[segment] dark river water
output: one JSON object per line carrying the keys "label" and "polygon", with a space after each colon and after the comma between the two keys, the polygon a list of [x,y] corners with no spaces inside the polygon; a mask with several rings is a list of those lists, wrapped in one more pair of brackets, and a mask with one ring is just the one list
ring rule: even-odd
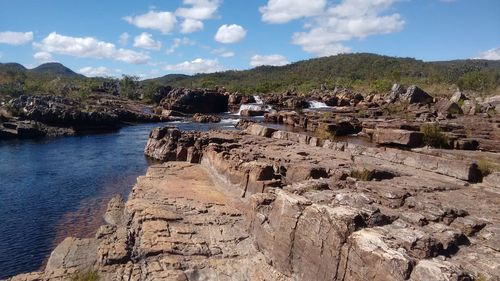
{"label": "dark river water", "polygon": [[[123,128],[115,133],[43,139],[39,140],[7,141],[0,141],[0,279],[24,272],[40,270],[53,248],[67,236],[84,237],[92,237],[99,225],[103,224],[102,217],[108,200],[115,195],[120,193],[127,196],[138,176],[144,174],[149,163],[143,153],[149,130],[162,124],[144,124]],[[197,130],[202,131],[214,128],[233,128],[234,120],[225,120],[219,124],[167,123],[178,126],[182,130]]]}

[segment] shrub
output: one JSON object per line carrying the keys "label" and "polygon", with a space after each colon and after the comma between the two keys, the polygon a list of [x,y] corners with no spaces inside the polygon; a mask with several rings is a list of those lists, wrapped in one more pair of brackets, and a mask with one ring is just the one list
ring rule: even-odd
{"label": "shrub", "polygon": [[476,164],[477,164],[478,170],[482,173],[480,174],[484,177],[494,172],[499,171],[500,171],[500,165],[498,164],[493,163],[485,159],[479,159]]}
{"label": "shrub", "polygon": [[353,170],[351,173],[351,177],[355,178],[362,181],[369,181],[373,179],[374,172],[367,169],[362,169],[364,170]]}
{"label": "shrub", "polygon": [[441,129],[440,129],[439,125],[434,123],[432,124],[426,123],[428,124],[423,124],[421,125],[420,130],[423,134],[423,141],[426,145],[437,148],[447,148],[449,145],[448,139],[446,135],[442,133]]}
{"label": "shrub", "polygon": [[71,276],[71,281],[96,281],[100,280],[100,277],[98,272],[96,271],[98,270],[87,270],[89,271],[80,272],[73,274],[72,278]]}

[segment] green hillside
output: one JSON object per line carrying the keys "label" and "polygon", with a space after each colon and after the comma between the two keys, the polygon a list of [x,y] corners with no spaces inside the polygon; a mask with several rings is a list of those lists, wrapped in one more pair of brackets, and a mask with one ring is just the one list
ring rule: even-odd
{"label": "green hillside", "polygon": [[420,85],[438,89],[456,85],[465,90],[473,90],[489,94],[497,92],[500,84],[500,61],[474,60],[463,60],[436,62],[426,62],[410,58],[400,58],[361,53],[362,54],[348,54],[305,60],[281,67],[263,66],[243,71],[228,71],[210,74],[200,74],[192,76],[184,76],[170,75],[145,81],[165,85],[191,87],[200,87],[223,86],[232,91],[250,92],[268,92],[295,89],[302,91],[318,88],[323,84],[330,86],[337,85],[367,91],[385,91],[395,82],[406,84],[416,83]]}

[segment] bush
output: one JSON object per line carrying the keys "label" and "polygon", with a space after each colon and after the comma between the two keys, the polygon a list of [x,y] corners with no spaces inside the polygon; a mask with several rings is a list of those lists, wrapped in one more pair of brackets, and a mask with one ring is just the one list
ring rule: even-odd
{"label": "bush", "polygon": [[98,270],[87,270],[89,271],[75,273],[71,278],[71,281],[96,281],[100,280],[100,277],[98,272],[96,271]]}
{"label": "bush", "polygon": [[423,141],[426,145],[437,148],[447,148],[449,145],[448,139],[446,135],[442,133],[442,132],[438,124],[432,123],[434,124],[423,124],[421,125],[420,130],[423,134]]}
{"label": "bush", "polygon": [[367,169],[362,169],[364,170],[353,170],[351,173],[351,177],[355,178],[362,181],[369,181],[373,179],[373,176],[374,172]]}

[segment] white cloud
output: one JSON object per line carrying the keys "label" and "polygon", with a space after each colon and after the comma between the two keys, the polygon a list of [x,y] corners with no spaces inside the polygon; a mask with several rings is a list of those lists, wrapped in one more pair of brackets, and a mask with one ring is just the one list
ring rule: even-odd
{"label": "white cloud", "polygon": [[175,38],[172,45],[166,52],[167,54],[171,54],[175,52],[176,49],[183,45],[194,45],[195,43],[195,42],[186,37],[182,38]]}
{"label": "white cloud", "polygon": [[322,13],[326,5],[327,1],[325,0],[269,0],[266,6],[260,7],[259,9],[262,14],[262,20],[266,22],[275,23],[285,23],[295,19],[317,15]]}
{"label": "white cloud", "polygon": [[186,18],[181,24],[181,33],[187,34],[188,33],[192,33],[203,29],[204,27],[203,21],[192,19]]}
{"label": "white cloud", "polygon": [[45,52],[41,51],[43,52],[38,52],[33,55],[34,59],[38,62],[41,63],[52,62],[53,60],[52,54],[47,52]]}
{"label": "white cloud", "polygon": [[217,55],[221,57],[227,58],[235,56],[235,53],[231,51],[229,51],[224,48],[213,49],[212,53]]}
{"label": "white cloud", "polygon": [[162,43],[153,39],[152,34],[146,33],[148,32],[144,32],[134,38],[134,42],[133,46],[136,47],[152,50],[157,50],[161,49]]}
{"label": "white cloud", "polygon": [[223,70],[223,68],[216,59],[214,60],[198,58],[192,61],[186,61],[178,64],[170,65],[165,66],[165,70],[181,73],[189,74],[204,73],[208,73],[215,72]]}
{"label": "white cloud", "polygon": [[403,29],[405,22],[398,13],[388,14],[384,14],[397,0],[343,0],[341,3],[335,4],[328,7],[321,15],[313,17],[305,27],[307,31],[294,33],[292,40],[294,44],[301,46],[303,50],[321,56],[332,55],[340,53],[350,52],[350,48],[343,45],[342,43],[354,39],[361,39],[372,35],[387,34],[399,31]]}
{"label": "white cloud", "polygon": [[150,29],[157,30],[164,34],[170,33],[174,28],[177,22],[176,16],[170,12],[162,12],[150,11],[147,13],[142,15],[134,16],[129,16],[122,18],[126,21],[140,28]]}
{"label": "white cloud", "polygon": [[183,0],[183,4],[192,6],[188,8],[183,7],[176,10],[176,15],[188,19],[200,20],[204,20],[214,18],[217,12],[218,8],[222,1],[220,0]]}
{"label": "white cloud", "polygon": [[479,54],[479,56],[474,59],[478,59],[495,60],[500,60],[500,47],[496,47],[498,48],[493,48],[483,52]]}
{"label": "white cloud", "polygon": [[23,45],[28,43],[32,41],[33,39],[33,32],[18,32],[7,31],[3,32],[0,32],[0,43],[12,45]]}
{"label": "white cloud", "polygon": [[146,63],[150,58],[147,54],[127,49],[117,48],[114,44],[98,40],[92,37],[71,37],[62,35],[52,32],[45,38],[41,42],[33,44],[35,48],[41,52],[60,54],[80,57],[104,59],[111,59],[128,63],[139,64]]}
{"label": "white cloud", "polygon": [[121,45],[125,45],[128,44],[128,39],[129,41],[130,35],[126,32],[125,32],[121,34],[119,38],[119,42]]}
{"label": "white cloud", "polygon": [[264,65],[279,66],[285,65],[291,63],[284,56],[277,54],[273,54],[275,55],[255,55],[251,57],[250,66],[255,67]]}
{"label": "white cloud", "polygon": [[78,72],[88,77],[103,77],[110,76],[109,74],[111,71],[107,68],[103,66],[99,66],[101,67],[84,67],[78,70]]}
{"label": "white cloud", "polygon": [[234,24],[230,25],[224,25],[220,26],[214,38],[218,42],[227,44],[234,43],[238,42],[244,39],[247,31],[241,26]]}

